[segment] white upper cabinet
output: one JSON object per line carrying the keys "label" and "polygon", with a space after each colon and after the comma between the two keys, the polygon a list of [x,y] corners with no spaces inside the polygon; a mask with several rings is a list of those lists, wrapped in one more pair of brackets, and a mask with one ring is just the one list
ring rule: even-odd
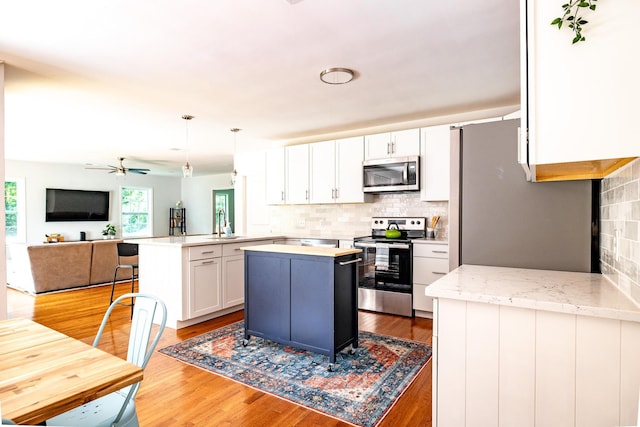
{"label": "white upper cabinet", "polygon": [[335,200],[335,191],[336,187],[335,182],[336,169],[335,154],[335,140],[309,144],[310,162],[310,203],[333,203]]}
{"label": "white upper cabinet", "polygon": [[362,192],[362,163],[364,155],[364,137],[354,137],[330,141],[314,143],[309,145],[310,179],[310,203],[353,203],[364,202],[370,198]]}
{"label": "white upper cabinet", "polygon": [[448,201],[450,191],[449,187],[450,179],[450,125],[444,125],[440,126],[435,126],[422,129],[422,139],[421,176],[421,201]]}
{"label": "white upper cabinet", "polygon": [[521,0],[522,47],[521,52],[522,91],[521,96],[523,130],[528,128],[529,162],[538,181],[555,174],[561,179],[579,179],[583,177],[598,177],[598,173],[608,174],[630,158],[640,156],[640,144],[633,124],[637,119],[640,94],[638,49],[635,35],[636,20],[640,13],[640,0],[621,0],[599,4],[595,12],[581,7],[580,14],[588,23],[584,25],[582,33],[586,40],[572,44],[573,33],[565,23],[560,30],[550,22],[563,14],[561,3],[541,0]]}
{"label": "white upper cabinet", "polygon": [[365,136],[365,159],[373,159],[391,157],[400,157],[420,155],[420,129],[410,129],[408,130],[377,134]]}
{"label": "white upper cabinet", "polygon": [[361,136],[336,140],[336,188],[335,201],[338,203],[346,203],[367,202],[371,200],[372,196],[363,192],[363,180],[362,163],[364,159],[364,138]]}
{"label": "white upper cabinet", "polygon": [[285,151],[284,147],[270,150],[266,151],[266,200],[268,204],[284,204],[286,199],[285,187],[286,183],[285,164]]}
{"label": "white upper cabinet", "polygon": [[304,204],[309,203],[310,194],[309,181],[309,144],[298,145],[285,147],[287,175],[286,182],[287,182],[285,198],[287,204]]}

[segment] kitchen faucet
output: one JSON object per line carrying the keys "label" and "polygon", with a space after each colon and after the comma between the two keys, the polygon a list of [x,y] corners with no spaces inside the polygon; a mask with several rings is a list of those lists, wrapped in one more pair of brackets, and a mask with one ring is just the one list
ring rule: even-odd
{"label": "kitchen faucet", "polygon": [[222,237],[221,231],[222,233],[221,222],[221,216],[222,214],[222,218],[225,219],[225,228],[226,226],[226,218],[224,217],[225,213],[224,209],[220,208],[217,215],[218,229],[218,237]]}

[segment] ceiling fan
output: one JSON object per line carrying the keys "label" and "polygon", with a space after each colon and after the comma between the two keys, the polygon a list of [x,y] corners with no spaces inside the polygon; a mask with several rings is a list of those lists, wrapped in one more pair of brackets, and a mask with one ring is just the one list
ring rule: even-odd
{"label": "ceiling fan", "polygon": [[118,157],[119,165],[117,166],[107,165],[107,167],[87,167],[84,169],[108,170],[108,173],[115,173],[116,176],[123,176],[129,173],[142,174],[146,174],[151,169],[143,168],[126,168],[123,164],[124,157]]}

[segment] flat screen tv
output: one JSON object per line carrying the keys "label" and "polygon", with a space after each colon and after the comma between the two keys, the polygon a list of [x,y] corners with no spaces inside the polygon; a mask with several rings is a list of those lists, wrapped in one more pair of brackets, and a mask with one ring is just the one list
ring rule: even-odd
{"label": "flat screen tv", "polygon": [[109,203],[110,199],[108,191],[73,190],[67,189],[54,189],[46,188],[46,222],[69,221],[108,221],[109,217]]}

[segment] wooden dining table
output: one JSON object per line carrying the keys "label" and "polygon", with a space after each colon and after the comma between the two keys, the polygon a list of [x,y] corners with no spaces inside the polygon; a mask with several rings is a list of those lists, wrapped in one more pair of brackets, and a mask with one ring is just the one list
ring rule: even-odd
{"label": "wooden dining table", "polygon": [[52,417],[142,380],[144,372],[141,368],[122,359],[83,342],[27,319],[10,319],[0,321],[0,402],[3,418],[7,418],[19,424],[39,424]]}

